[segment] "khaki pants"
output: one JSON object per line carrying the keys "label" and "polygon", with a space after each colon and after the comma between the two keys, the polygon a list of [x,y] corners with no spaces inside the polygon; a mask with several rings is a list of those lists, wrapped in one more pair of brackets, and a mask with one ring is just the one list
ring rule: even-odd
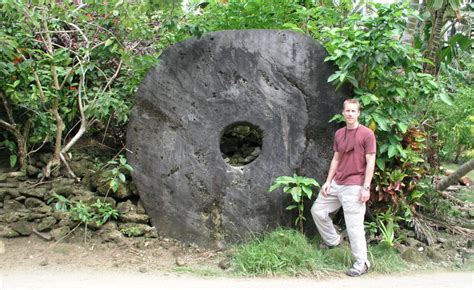
{"label": "khaki pants", "polygon": [[361,186],[357,185],[338,185],[333,181],[330,186],[330,192],[326,198],[321,193],[314,203],[311,209],[311,213],[318,230],[323,240],[329,245],[335,245],[339,244],[341,237],[336,231],[332,220],[329,214],[339,209],[342,204],[346,226],[352,253],[356,260],[354,267],[360,267],[367,263],[368,268],[370,264],[367,258],[367,245],[365,235],[364,227],[365,203],[361,203],[359,200]]}

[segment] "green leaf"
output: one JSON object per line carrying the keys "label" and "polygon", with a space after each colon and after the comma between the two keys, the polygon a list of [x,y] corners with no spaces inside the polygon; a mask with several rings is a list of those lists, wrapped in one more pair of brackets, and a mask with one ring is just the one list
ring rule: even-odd
{"label": "green leaf", "polygon": [[439,95],[440,99],[445,103],[448,105],[452,106],[453,104],[449,95],[444,92],[440,92]]}
{"label": "green leaf", "polygon": [[403,158],[406,158],[407,156],[406,152],[401,145],[402,144],[397,144],[396,147],[398,151]]}
{"label": "green leaf", "polygon": [[397,149],[397,147],[393,145],[389,145],[388,148],[388,157],[391,158],[396,155]]}
{"label": "green leaf", "polygon": [[408,128],[408,125],[404,123],[399,123],[397,124],[402,133],[406,133]]}
{"label": "green leaf", "polygon": [[283,26],[283,28],[291,30],[297,32],[304,34],[305,32],[295,24],[293,23],[285,23]]}
{"label": "green leaf", "polygon": [[10,155],[10,167],[14,167],[16,165],[17,161],[17,155]]}
{"label": "green leaf", "polygon": [[121,172],[118,176],[120,180],[124,183],[126,182],[126,178],[124,174],[122,173]]}
{"label": "green leaf", "polygon": [[310,187],[303,185],[302,188],[303,192],[306,193],[306,194],[308,198],[311,198],[312,194],[312,191]]}
{"label": "green leaf", "polygon": [[379,169],[383,171],[385,170],[385,160],[381,159],[376,159],[376,163]]}
{"label": "green leaf", "polygon": [[332,82],[340,77],[341,74],[339,70],[338,72],[337,72],[333,74],[329,77],[327,82]]}
{"label": "green leaf", "polygon": [[275,183],[272,185],[271,186],[268,191],[271,192],[278,188],[283,184],[280,183]]}
{"label": "green leaf", "polygon": [[107,39],[104,45],[106,47],[107,47],[113,44],[113,40],[109,38],[110,39]]}
{"label": "green leaf", "polygon": [[293,183],[295,183],[295,179],[293,177],[289,176],[280,176],[275,179],[275,182],[286,184]]}
{"label": "green leaf", "polygon": [[291,194],[294,201],[296,202],[300,202],[301,198],[301,188],[299,187],[293,187],[290,191]]}
{"label": "green leaf", "polygon": [[297,208],[297,205],[291,205],[287,207],[286,206],[286,210],[291,210]]}

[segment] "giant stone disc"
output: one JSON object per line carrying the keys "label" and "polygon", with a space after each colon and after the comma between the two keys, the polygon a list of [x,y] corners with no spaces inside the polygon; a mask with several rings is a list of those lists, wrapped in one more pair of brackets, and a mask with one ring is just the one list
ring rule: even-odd
{"label": "giant stone disc", "polygon": [[[157,66],[150,70],[140,87],[127,132],[128,161],[134,167],[133,178],[146,210],[159,234],[206,247],[213,247],[230,242],[240,241],[250,236],[282,225],[290,226],[293,219],[285,209],[289,202],[289,197],[281,191],[268,192],[268,188],[277,176],[299,174],[316,178],[320,183],[324,182],[332,155],[332,137],[338,125],[328,122],[334,114],[341,111],[342,101],[348,94],[336,89],[326,81],[335,68],[323,60],[327,55],[324,48],[308,36],[289,31],[262,30],[211,32],[199,39],[191,39],[172,46],[163,53]],[[261,133],[261,147],[256,159],[245,165],[231,165],[223,155],[220,146],[226,128],[244,123]]]}

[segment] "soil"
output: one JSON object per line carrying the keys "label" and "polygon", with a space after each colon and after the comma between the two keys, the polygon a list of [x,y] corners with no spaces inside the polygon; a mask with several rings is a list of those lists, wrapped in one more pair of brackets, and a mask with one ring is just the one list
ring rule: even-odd
{"label": "soil", "polygon": [[[109,270],[129,272],[158,272],[162,273],[181,272],[200,272],[217,275],[226,273],[218,266],[219,262],[226,259],[225,252],[203,250],[190,246],[186,246],[178,242],[167,239],[153,239],[133,238],[127,239],[119,244],[111,243],[102,243],[92,240],[85,242],[46,242],[34,234],[30,236],[0,240],[0,271],[31,270],[42,268],[55,272],[80,269],[82,270],[99,271]],[[4,253],[2,254],[1,243],[4,243]]]}
{"label": "soil", "polygon": [[109,244],[97,244],[90,240],[87,244],[46,242],[33,235],[29,237],[2,240],[4,247],[3,255],[0,245],[0,290],[19,289],[135,289],[287,289],[291,288],[306,289],[327,289],[340,288],[365,289],[369,288],[380,289],[472,289],[474,281],[474,272],[439,272],[423,273],[417,272],[385,275],[370,273],[359,278],[351,278],[340,275],[320,277],[305,277],[289,278],[283,277],[261,278],[241,278],[233,276],[218,266],[219,262],[226,258],[225,252],[204,251],[190,247],[184,247],[173,241],[157,240],[157,243],[170,246],[166,248],[158,244],[145,246],[141,250],[136,246],[142,242],[131,239],[119,245]]}

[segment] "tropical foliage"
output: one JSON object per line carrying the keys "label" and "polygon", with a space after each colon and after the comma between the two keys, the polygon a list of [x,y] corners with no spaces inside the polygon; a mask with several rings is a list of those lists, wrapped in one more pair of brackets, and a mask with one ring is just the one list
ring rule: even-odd
{"label": "tropical foliage", "polygon": [[[472,147],[473,108],[471,39],[472,5],[462,6],[459,0],[428,0],[426,6],[417,5],[418,1],[402,2],[389,5],[373,4],[353,4],[351,0],[331,1],[264,0],[189,1],[187,6],[179,5],[180,1],[34,1],[4,0],[0,5],[0,82],[0,128],[0,144],[11,152],[10,163],[23,171],[27,168],[29,156],[45,146],[55,154],[44,171],[48,177],[61,163],[67,167],[67,154],[77,141],[89,131],[106,131],[110,123],[126,123],[136,89],[145,72],[158,60],[161,51],[173,43],[211,31],[230,29],[291,29],[311,36],[322,43],[328,51],[327,61],[333,62],[339,69],[327,80],[338,86],[345,84],[352,86],[355,96],[361,100],[364,109],[360,121],[375,131],[378,141],[377,168],[372,189],[372,206],[377,213],[389,212],[411,223],[419,210],[427,209],[427,199],[431,198],[427,175],[435,171],[440,159],[460,161]],[[123,177],[118,170],[113,173],[114,187]],[[334,116],[334,121],[341,120],[341,116]]]}

